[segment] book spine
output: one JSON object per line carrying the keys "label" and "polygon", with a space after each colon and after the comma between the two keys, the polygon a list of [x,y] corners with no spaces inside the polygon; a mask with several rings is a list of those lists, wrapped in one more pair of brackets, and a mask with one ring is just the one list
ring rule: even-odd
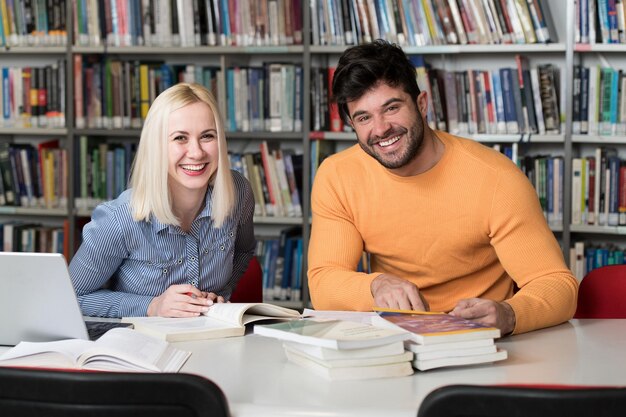
{"label": "book spine", "polygon": [[520,128],[518,123],[518,119],[514,99],[514,93],[512,84],[513,82],[513,76],[511,68],[501,68],[500,72],[504,102],[504,109],[506,124],[506,129],[508,134],[516,134],[520,132]]}

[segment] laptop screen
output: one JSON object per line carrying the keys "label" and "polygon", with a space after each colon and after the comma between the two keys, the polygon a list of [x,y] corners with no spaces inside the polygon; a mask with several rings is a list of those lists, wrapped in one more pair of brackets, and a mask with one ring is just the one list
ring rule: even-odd
{"label": "laptop screen", "polygon": [[70,277],[66,260],[61,254],[0,252],[0,345],[15,345],[21,341],[43,342],[71,338],[88,339],[87,330]]}

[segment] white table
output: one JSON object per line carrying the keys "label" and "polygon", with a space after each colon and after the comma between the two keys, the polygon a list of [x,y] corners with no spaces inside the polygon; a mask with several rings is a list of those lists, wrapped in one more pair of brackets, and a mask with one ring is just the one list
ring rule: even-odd
{"label": "white table", "polygon": [[234,417],[255,416],[305,416],[414,417],[424,396],[435,388],[445,385],[462,383],[477,384],[506,384],[515,383],[605,385],[626,385],[626,320],[576,320],[551,328],[500,339],[497,344],[508,351],[509,359],[492,364],[452,368],[444,368],[420,372],[410,377],[356,381],[328,381],[287,361],[280,341],[255,335],[207,341],[176,343],[178,347],[193,351],[192,355],[181,371],[199,374],[211,379],[223,389]]}

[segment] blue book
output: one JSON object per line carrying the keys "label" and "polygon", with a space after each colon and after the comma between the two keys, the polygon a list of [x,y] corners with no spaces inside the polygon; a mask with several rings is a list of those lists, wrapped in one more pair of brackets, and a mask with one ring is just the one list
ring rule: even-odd
{"label": "blue book", "polygon": [[245,176],[245,173],[243,168],[242,155],[238,153],[230,153],[229,157],[230,155],[231,168]]}
{"label": "blue book", "polygon": [[221,31],[222,45],[226,46],[228,45],[232,45],[232,38],[230,24],[229,9],[228,4],[228,0],[220,0],[220,15]]}
{"label": "blue book", "polygon": [[412,6],[410,0],[402,0],[402,7],[405,13],[405,19],[407,19],[407,25],[406,25],[408,33],[407,36],[407,41],[409,45],[414,46],[421,46],[416,44],[416,38],[415,29],[417,26],[416,20],[414,14],[410,12]]}
{"label": "blue book", "polygon": [[294,245],[294,238],[290,237],[286,239],[285,244],[283,256],[284,256],[283,265],[281,288],[281,299],[284,300],[290,299],[291,294],[292,290],[292,273],[293,267]]}
{"label": "blue book", "polygon": [[620,165],[621,161],[618,156],[612,156],[608,158],[608,168],[610,172],[609,194],[608,199],[609,203],[608,226],[618,226],[619,222],[619,201],[620,183],[619,179],[620,175]]}
{"label": "blue book", "polygon": [[595,248],[591,248],[589,247],[585,249],[585,273],[587,273],[594,269],[595,269]]}
{"label": "blue book", "polygon": [[610,26],[608,12],[608,0],[597,0],[597,6],[596,10],[598,15],[598,20],[601,38],[601,43],[610,43],[610,35],[609,28]]}
{"label": "blue book", "polygon": [[131,0],[132,13],[133,25],[134,30],[133,35],[133,45],[137,46],[141,46],[145,45],[145,37],[143,33],[143,22],[141,12],[141,0]]}
{"label": "blue book", "polygon": [[295,269],[293,275],[294,283],[292,283],[292,301],[301,301],[302,279],[302,270],[303,248],[303,242],[302,237],[296,238],[296,245],[294,261]]}
{"label": "blue book", "polygon": [[385,0],[377,0],[375,6],[380,35],[380,37],[385,39],[389,39],[391,34],[391,29],[389,23],[390,18],[394,17],[390,17],[387,9]]}
{"label": "blue book", "polygon": [[608,43],[619,43],[618,13],[617,11],[616,0],[607,0],[607,15],[608,21],[609,39]]}
{"label": "blue book", "polygon": [[598,268],[604,266],[608,264],[608,249],[604,248],[597,248],[595,252],[595,267]]}
{"label": "blue book", "polygon": [[[577,16],[579,20],[579,25],[578,29],[580,34],[580,43],[590,43],[589,34],[589,12],[588,10],[589,4],[588,0],[583,0],[578,2],[577,9]],[[595,39],[590,41],[595,44]]]}
{"label": "blue book", "polygon": [[520,127],[518,123],[518,118],[514,99],[513,86],[513,70],[510,68],[502,68],[499,70],[501,79],[503,100],[504,113],[506,124],[506,130],[508,134],[515,134],[520,133]]}
{"label": "blue book", "polygon": [[5,121],[5,125],[7,125],[11,118],[10,105],[10,93],[11,85],[10,87],[9,68],[4,66],[2,69],[2,87],[3,96],[2,94],[3,112],[3,117]]}
{"label": "blue book", "polygon": [[494,98],[494,102],[496,110],[496,130],[498,134],[506,133],[506,119],[504,109],[504,100],[500,75],[500,71],[491,71],[492,83],[492,94]]}
{"label": "blue book", "polygon": [[127,14],[126,18],[127,26],[127,32],[124,37],[124,44],[128,46],[137,46],[137,39],[136,18],[135,16],[137,13],[134,6],[135,4],[135,0],[126,0],[126,10]]}

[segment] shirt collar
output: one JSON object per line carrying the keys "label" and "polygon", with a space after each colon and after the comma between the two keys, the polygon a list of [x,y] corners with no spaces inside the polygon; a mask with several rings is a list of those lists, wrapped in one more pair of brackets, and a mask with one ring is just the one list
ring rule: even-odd
{"label": "shirt collar", "polygon": [[[212,190],[212,186],[209,186],[205,197],[205,204],[202,210],[196,218],[196,220],[206,218],[210,218],[212,213],[212,206],[211,202]],[[152,228],[155,233],[158,233],[169,228],[172,232],[178,229],[174,226],[160,222],[153,214],[150,215],[151,220]]]}

